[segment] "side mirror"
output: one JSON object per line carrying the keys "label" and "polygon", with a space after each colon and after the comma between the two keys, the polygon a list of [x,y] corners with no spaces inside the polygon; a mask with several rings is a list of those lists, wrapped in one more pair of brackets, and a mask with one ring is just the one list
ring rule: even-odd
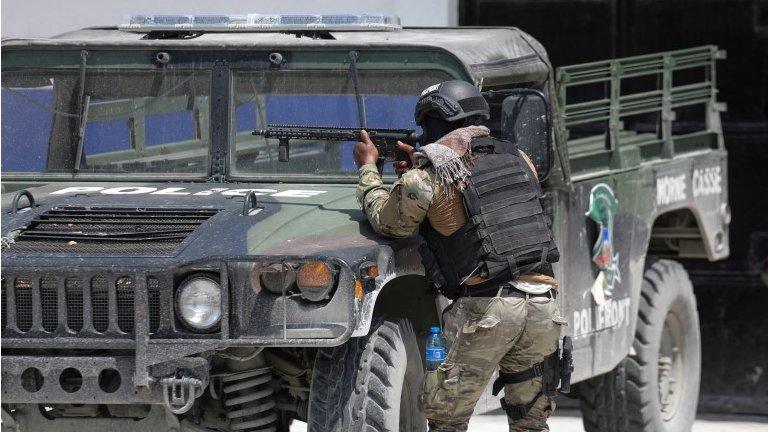
{"label": "side mirror", "polygon": [[524,88],[506,90],[507,97],[503,100],[501,110],[501,130],[502,138],[513,143],[530,157],[536,168],[539,179],[543,180],[547,178],[552,167],[553,160],[549,103],[543,93],[537,90]]}

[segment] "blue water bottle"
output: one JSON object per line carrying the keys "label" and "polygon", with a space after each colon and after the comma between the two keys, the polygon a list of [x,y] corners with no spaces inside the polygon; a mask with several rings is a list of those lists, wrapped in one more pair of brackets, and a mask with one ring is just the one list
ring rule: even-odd
{"label": "blue water bottle", "polygon": [[446,359],[446,351],[444,342],[441,334],[441,330],[439,326],[430,326],[430,335],[427,341],[426,348],[426,360],[427,370],[436,370],[441,363]]}

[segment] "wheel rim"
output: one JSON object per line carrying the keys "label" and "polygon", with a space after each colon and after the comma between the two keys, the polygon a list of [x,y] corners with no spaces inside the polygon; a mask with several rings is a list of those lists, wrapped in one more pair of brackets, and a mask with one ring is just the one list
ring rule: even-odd
{"label": "wheel rim", "polygon": [[666,316],[662,332],[658,360],[658,384],[661,415],[664,421],[669,421],[676,415],[683,392],[684,382],[684,358],[682,350],[683,344],[683,327],[678,317],[671,310]]}

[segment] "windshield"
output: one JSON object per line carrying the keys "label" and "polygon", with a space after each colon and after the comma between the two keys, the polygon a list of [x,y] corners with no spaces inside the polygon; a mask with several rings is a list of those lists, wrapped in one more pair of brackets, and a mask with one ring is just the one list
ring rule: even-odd
{"label": "windshield", "polygon": [[[283,124],[303,126],[321,126],[360,127],[357,103],[352,79],[347,71],[283,71],[242,71],[234,73],[234,102],[233,125],[235,139],[232,165],[235,175],[327,176],[332,177],[356,175],[356,169],[352,154],[353,142],[290,140],[290,161],[278,162],[278,140],[251,135],[253,129],[263,129],[269,124]],[[359,74],[359,85],[366,114],[367,127],[372,128],[418,129],[413,118],[414,107],[420,93],[424,88],[450,78],[445,72],[426,70],[417,71],[361,70]],[[392,173],[392,164],[385,164],[386,172]]]}
{"label": "windshield", "polygon": [[88,67],[85,80],[84,97],[80,98],[80,78],[77,70],[25,70],[3,71],[2,79],[2,173],[73,173],[80,139],[78,131],[83,126],[83,149],[78,172],[127,174],[136,173],[180,173],[201,175],[207,173],[209,146],[208,130],[209,116],[210,73],[205,71],[162,70],[150,71],[126,70],[101,70]]}

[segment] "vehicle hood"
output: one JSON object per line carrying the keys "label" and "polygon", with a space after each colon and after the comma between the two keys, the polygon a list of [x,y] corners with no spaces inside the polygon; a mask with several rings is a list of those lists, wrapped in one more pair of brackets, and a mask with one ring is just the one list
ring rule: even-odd
{"label": "vehicle hood", "polygon": [[[66,183],[50,184],[26,189],[34,196],[35,206],[13,213],[12,203],[15,192],[2,195],[2,235],[5,243],[51,209],[65,207],[97,208],[101,207],[185,209],[218,209],[217,213],[198,227],[173,252],[163,255],[131,254],[130,259],[151,262],[155,265],[179,264],[212,257],[227,257],[247,255],[311,255],[336,257],[351,262],[373,253],[376,248],[387,241],[373,232],[355,200],[355,184],[321,184],[169,183]],[[55,255],[60,260],[76,259],[79,265],[86,261],[93,261],[103,265],[111,261],[124,263],[127,254],[117,257],[85,253],[73,254],[65,252],[52,254],[48,251],[45,256]],[[40,263],[40,253],[15,252],[12,244],[3,248],[3,259],[17,262],[37,258],[35,262]],[[257,198],[256,208],[244,209],[245,195],[252,190]],[[26,205],[26,198],[22,198],[20,208]]]}

